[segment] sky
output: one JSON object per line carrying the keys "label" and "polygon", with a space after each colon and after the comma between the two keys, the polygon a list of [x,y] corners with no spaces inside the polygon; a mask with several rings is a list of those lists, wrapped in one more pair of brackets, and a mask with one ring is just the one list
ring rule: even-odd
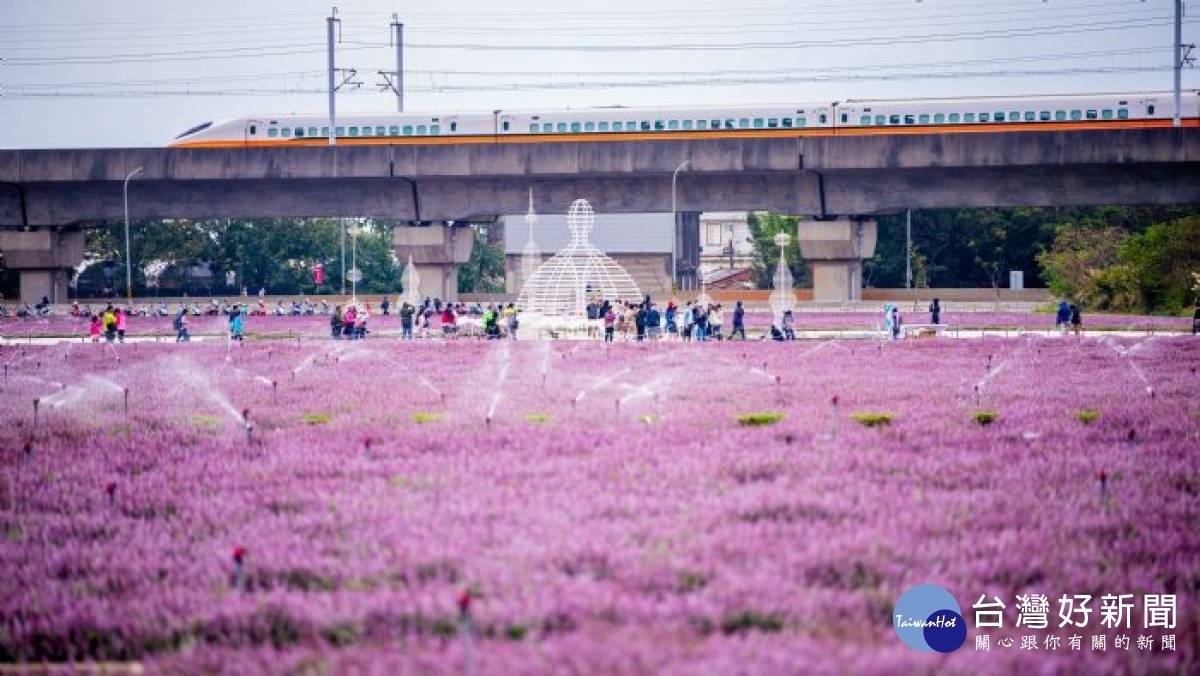
{"label": "sky", "polygon": [[[337,93],[338,113],[396,111],[396,94],[382,88],[378,72],[396,69],[390,26],[395,13],[404,24],[406,111],[538,110],[606,106],[653,107],[810,103],[869,98],[911,98],[1171,90],[1174,0],[639,0],[585,3],[568,0],[345,0],[335,3],[310,0],[0,0],[0,148],[158,147],[197,124],[253,115],[327,112],[327,18],[336,3],[340,21],[337,66],[358,71]],[[1184,21],[1184,43],[1200,42],[1200,2]],[[1184,89],[1200,89],[1200,74],[1193,68],[1184,70]]]}

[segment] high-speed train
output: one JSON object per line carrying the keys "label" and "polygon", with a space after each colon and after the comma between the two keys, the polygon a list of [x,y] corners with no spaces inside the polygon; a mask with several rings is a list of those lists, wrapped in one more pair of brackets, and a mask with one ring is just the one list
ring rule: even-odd
{"label": "high-speed train", "polygon": [[[679,138],[717,138],[934,133],[970,133],[1029,130],[1104,129],[1171,126],[1174,115],[1172,92],[1146,92],[1142,93],[948,99],[864,100],[785,106],[647,109],[617,107],[534,112],[499,110],[488,113],[404,113],[348,114],[336,118],[336,142],[341,145],[446,144],[527,142],[661,140]],[[329,118],[319,115],[262,115],[199,125],[176,137],[171,147],[200,148],[329,145]],[[1180,117],[1184,126],[1200,128],[1200,90],[1182,94]]]}

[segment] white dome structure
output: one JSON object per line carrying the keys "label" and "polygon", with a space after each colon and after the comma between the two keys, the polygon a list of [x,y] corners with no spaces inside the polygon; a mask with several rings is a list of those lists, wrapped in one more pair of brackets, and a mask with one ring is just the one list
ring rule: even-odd
{"label": "white dome structure", "polygon": [[640,302],[642,294],[632,277],[616,262],[591,244],[590,235],[594,227],[595,215],[587,200],[578,199],[571,205],[567,218],[571,239],[567,246],[540,266],[524,285],[518,299],[518,304],[523,312],[553,317],[585,317],[587,302],[594,300]]}

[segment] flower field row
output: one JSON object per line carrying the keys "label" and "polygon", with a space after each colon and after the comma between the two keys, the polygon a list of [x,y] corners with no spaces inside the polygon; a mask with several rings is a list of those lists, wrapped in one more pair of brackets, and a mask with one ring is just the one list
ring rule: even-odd
{"label": "flower field row", "polygon": [[[394,341],[86,345],[2,346],[0,493],[0,662],[118,661],[164,672],[269,673],[632,673],[1191,672],[1200,648],[1200,477],[1198,471],[1200,343],[1186,337],[1064,340],[1031,337],[956,341],[669,344],[468,340],[452,346]],[[1177,594],[1179,606],[1175,651],[975,651],[970,643],[948,656],[914,652],[896,639],[891,608],[905,588],[937,583],[954,592],[966,615],[980,594],[1012,602],[1017,594]],[[1014,626],[1014,607],[991,640],[1034,633]],[[469,594],[470,641],[457,601]],[[1117,635],[1094,620],[1084,633]]]}

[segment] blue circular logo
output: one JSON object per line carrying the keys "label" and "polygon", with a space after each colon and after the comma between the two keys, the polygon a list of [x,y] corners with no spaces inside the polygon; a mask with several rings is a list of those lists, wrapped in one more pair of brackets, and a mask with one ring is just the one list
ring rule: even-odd
{"label": "blue circular logo", "polygon": [[967,629],[960,607],[953,595],[943,587],[932,584],[922,584],[909,589],[902,594],[894,607],[893,620],[895,631],[904,644],[917,651],[948,653],[955,651],[966,642]]}

